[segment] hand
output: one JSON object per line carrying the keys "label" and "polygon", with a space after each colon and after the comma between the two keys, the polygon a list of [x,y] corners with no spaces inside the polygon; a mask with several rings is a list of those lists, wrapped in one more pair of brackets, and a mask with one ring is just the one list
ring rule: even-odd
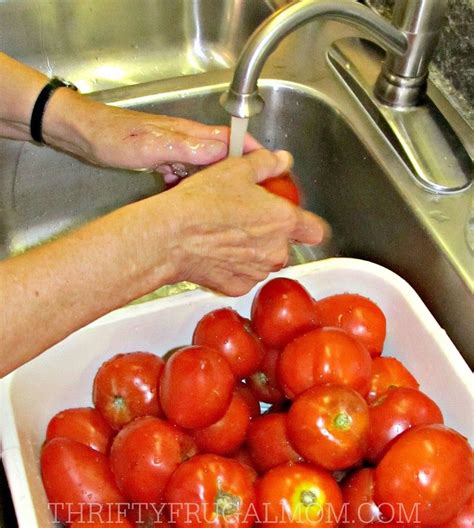
{"label": "hand", "polygon": [[261,149],[240,158],[229,158],[186,179],[179,186],[160,196],[169,200],[174,212],[171,238],[175,242],[171,251],[178,269],[177,276],[182,280],[188,280],[230,295],[240,295],[246,293],[259,281],[264,279],[270,272],[281,269],[287,262],[289,240],[309,244],[319,244],[327,231],[327,225],[321,218],[294,205],[285,199],[275,196],[256,184],[264,179],[278,175],[288,170],[292,162],[291,156],[285,152],[274,153]]}
{"label": "hand", "polygon": [[[48,144],[73,153],[94,164],[136,170],[159,170],[161,165],[173,162],[178,162],[196,165],[207,165],[225,158],[228,152],[229,128],[224,126],[209,126],[190,120],[139,112],[101,104],[67,89],[59,89],[50,102],[44,117],[44,137]],[[245,143],[245,151],[249,152],[262,146],[248,134]]]}

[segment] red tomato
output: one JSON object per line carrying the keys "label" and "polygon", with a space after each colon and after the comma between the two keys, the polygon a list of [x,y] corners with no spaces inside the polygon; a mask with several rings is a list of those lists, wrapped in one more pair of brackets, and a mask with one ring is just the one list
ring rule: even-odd
{"label": "red tomato", "polygon": [[258,518],[263,527],[280,526],[291,528],[322,527],[338,526],[338,520],[343,517],[341,492],[337,483],[329,473],[317,467],[305,464],[290,464],[278,466],[267,472],[258,482],[256,488]]}
{"label": "red tomato", "polygon": [[251,312],[252,326],[267,347],[281,349],[290,341],[298,335],[319,325],[314,300],[301,284],[294,280],[285,278],[276,278],[266,283],[257,293],[253,301]]}
{"label": "red tomato", "polygon": [[72,521],[72,515],[77,513],[83,505],[91,504],[100,505],[123,503],[124,499],[117,487],[106,456],[91,448],[68,438],[54,438],[44,445],[41,454],[41,470],[44,487],[54,516],[61,522],[68,523]]}
{"label": "red tomato", "polygon": [[111,521],[110,520],[100,521],[87,521],[79,520],[74,522],[70,527],[71,528],[124,528],[133,528],[136,526],[125,518]]}
{"label": "red tomato", "polygon": [[295,339],[286,346],[281,355],[277,367],[278,380],[286,395],[292,399],[314,385],[333,383],[347,386],[366,396],[371,372],[371,358],[365,347],[339,328],[326,327],[313,330]]}
{"label": "red tomato", "polygon": [[114,433],[108,424],[99,412],[93,408],[72,408],[60,412],[51,419],[48,425],[46,435],[46,441],[59,437],[69,438],[107,455],[110,449]]}
{"label": "red tomato", "polygon": [[166,489],[166,501],[169,505],[169,519],[171,524],[175,523],[180,528],[186,528],[190,526],[211,527],[235,527],[252,526],[255,518],[252,514],[252,506],[254,502],[254,488],[255,472],[249,467],[241,464],[235,460],[225,458],[215,455],[198,455],[180,465],[173,474]]}
{"label": "red tomato", "polygon": [[157,503],[162,499],[163,491],[170,476],[180,463],[196,453],[197,449],[192,449],[192,444],[185,434],[165,421],[155,417],[143,417],[135,420],[126,426],[119,432],[112,445],[110,457],[110,465],[119,488],[125,497],[132,502]]}
{"label": "red tomato", "polygon": [[282,413],[274,413],[261,416],[253,421],[249,428],[247,436],[247,444],[250,455],[255,467],[259,472],[263,473],[276,466],[288,462],[302,462],[303,458],[294,450],[289,441],[287,433],[286,415]]}
{"label": "red tomato", "polygon": [[232,370],[237,378],[244,378],[254,373],[258,368],[262,360],[264,352],[261,342],[251,329],[249,320],[242,317],[236,312],[229,308],[222,308],[211,312],[204,316],[197,324],[193,337],[193,344],[213,348],[222,354],[230,364]]}
{"label": "red tomato", "polygon": [[267,349],[258,371],[247,379],[247,383],[255,396],[259,400],[268,403],[282,403],[286,398],[278,384],[276,372],[277,368],[277,363],[281,352],[276,349]]}
{"label": "red tomato", "polygon": [[367,403],[356,391],[344,386],[327,384],[314,387],[305,392],[296,399],[291,407],[287,418],[288,436],[292,445],[305,459],[332,471],[345,469],[360,462],[365,453],[369,428],[369,415]]}
{"label": "red tomato", "polygon": [[383,515],[398,522],[406,522],[405,513],[416,512],[417,520],[423,525],[438,525],[450,521],[465,504],[474,491],[474,454],[466,439],[458,433],[441,424],[415,426],[401,435],[389,448],[375,470],[375,489],[374,498]]}
{"label": "red tomato", "polygon": [[393,439],[412,426],[426,424],[443,423],[443,417],[441,411],[434,401],[417,389],[398,387],[393,387],[369,405],[369,413],[370,425],[366,458],[373,462],[377,462],[384,450]]}
{"label": "red tomato", "polygon": [[160,384],[160,396],[162,408],[169,420],[182,427],[192,429],[207,427],[223,417],[230,403],[235,385],[235,379],[228,362],[222,355],[210,348],[201,346],[189,346],[175,352],[165,365]]}
{"label": "red tomato", "polygon": [[368,298],[355,294],[339,294],[322,299],[317,302],[318,314],[321,322],[321,326],[329,326],[340,327],[353,337],[360,341],[367,349],[373,358],[381,355],[386,334],[386,319],[384,314],[380,308]]}
{"label": "red tomato", "polygon": [[132,523],[135,528],[167,528],[171,526],[168,522],[166,514],[166,504],[155,504],[137,503],[132,506],[128,513],[127,517]]}
{"label": "red tomato", "polygon": [[346,506],[347,522],[354,528],[361,528],[369,524],[382,520],[382,517],[378,508],[373,499],[374,491],[374,470],[371,468],[363,468],[345,478],[341,486],[343,501]]}
{"label": "red tomato", "polygon": [[468,501],[461,509],[456,516],[447,523],[442,525],[442,528],[474,528],[474,495],[472,495]]}
{"label": "red tomato", "polygon": [[249,408],[250,416],[252,419],[255,418],[261,414],[260,404],[258,399],[247,384],[241,382],[236,386],[236,390],[244,400]]}
{"label": "red tomato", "polygon": [[277,195],[290,201],[296,205],[300,205],[300,198],[298,189],[291,176],[289,173],[285,173],[279,176],[267,179],[260,183],[260,185],[270,192]]}
{"label": "red tomato", "polygon": [[200,453],[212,453],[220,455],[230,455],[236,452],[243,443],[245,439],[250,422],[250,410],[248,405],[240,393],[236,390],[227,411],[221,419],[208,427],[194,431],[193,436]]}
{"label": "red tomato", "polygon": [[112,428],[118,430],[135,418],[146,415],[163,416],[158,397],[159,382],[164,363],[160,357],[148,352],[134,352],[125,354],[118,354],[101,365],[94,379],[93,396],[94,404]]}
{"label": "red tomato", "polygon": [[419,384],[413,376],[399,360],[392,357],[375,358],[372,362],[372,368],[369,391],[367,397],[367,401],[371,402],[377,399],[391,387],[409,387],[415,389],[419,389]]}

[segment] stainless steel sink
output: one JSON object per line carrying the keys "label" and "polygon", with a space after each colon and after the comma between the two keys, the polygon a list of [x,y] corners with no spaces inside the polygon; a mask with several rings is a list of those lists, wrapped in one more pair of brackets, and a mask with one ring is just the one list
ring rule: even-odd
{"label": "stainless steel sink", "polygon": [[[296,247],[293,262],[333,255],[355,256],[377,262],[397,272],[412,284],[468,360],[474,365],[474,301],[472,290],[474,279],[472,236],[472,194],[468,191],[456,195],[440,197],[429,193],[417,185],[406,165],[341,80],[328,61],[326,41],[338,31],[341,37],[354,37],[353,31],[335,23],[315,23],[300,29],[280,46],[264,70],[260,85],[266,104],[264,112],[250,121],[250,131],[268,148],[287,148],[295,155],[295,172],[303,193],[305,206],[328,219],[334,230],[333,244],[317,251]],[[151,195],[162,190],[161,178],[154,175],[96,168],[46,148],[0,140],[0,255],[7,257],[126,203]],[[219,97],[231,79],[232,70],[216,69],[208,72],[95,92],[92,97],[103,102],[149,112],[182,116],[210,123],[227,123],[228,117],[219,104]]]}

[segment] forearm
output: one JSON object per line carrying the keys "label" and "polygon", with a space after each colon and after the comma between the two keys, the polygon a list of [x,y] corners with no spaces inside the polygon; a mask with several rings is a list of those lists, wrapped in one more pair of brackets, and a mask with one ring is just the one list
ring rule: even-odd
{"label": "forearm", "polygon": [[121,306],[161,285],[177,280],[173,262],[173,233],[167,221],[170,216],[166,204],[159,196],[121,209],[55,241],[32,250],[25,254],[0,263],[0,344],[0,376],[4,375],[37,355],[72,332],[113,309]]}

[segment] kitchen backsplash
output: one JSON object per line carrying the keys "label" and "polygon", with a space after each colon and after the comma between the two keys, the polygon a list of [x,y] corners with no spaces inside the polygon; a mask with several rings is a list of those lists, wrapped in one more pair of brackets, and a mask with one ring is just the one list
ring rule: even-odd
{"label": "kitchen backsplash", "polygon": [[[446,24],[442,32],[431,67],[430,77],[433,81],[463,116],[466,121],[474,128],[474,0],[449,0]],[[364,0],[371,7],[388,18],[391,18],[394,0]]]}

